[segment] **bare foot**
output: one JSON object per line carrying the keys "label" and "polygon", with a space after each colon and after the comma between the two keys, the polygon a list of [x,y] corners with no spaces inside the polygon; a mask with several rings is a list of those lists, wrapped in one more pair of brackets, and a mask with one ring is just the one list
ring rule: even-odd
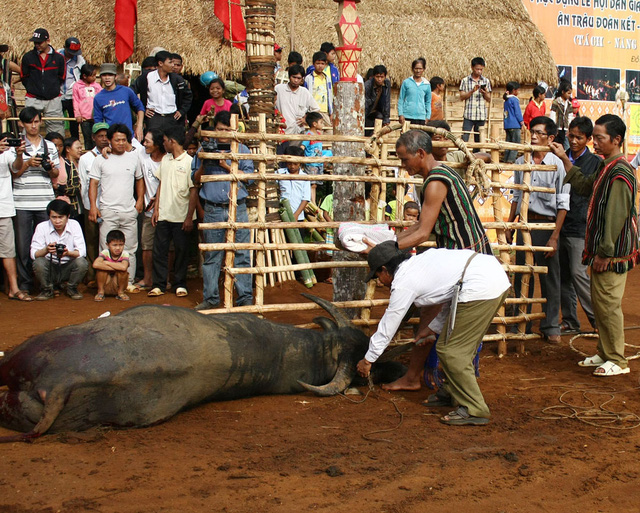
{"label": "bare foot", "polygon": [[400,391],[404,390],[409,391],[416,391],[421,389],[421,383],[418,379],[417,381],[412,380],[405,375],[397,380],[391,383],[381,385],[381,389],[388,391]]}

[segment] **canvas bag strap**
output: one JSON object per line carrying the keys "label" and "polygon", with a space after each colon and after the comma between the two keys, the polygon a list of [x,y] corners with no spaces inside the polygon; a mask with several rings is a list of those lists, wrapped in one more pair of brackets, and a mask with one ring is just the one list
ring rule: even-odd
{"label": "canvas bag strap", "polygon": [[466,263],[464,267],[460,278],[456,285],[454,290],[454,294],[452,299],[449,317],[449,322],[447,328],[447,340],[448,340],[455,326],[455,321],[457,310],[457,306],[459,294],[461,290],[464,278],[466,271],[469,266],[471,262],[478,254],[474,252],[469,258]]}

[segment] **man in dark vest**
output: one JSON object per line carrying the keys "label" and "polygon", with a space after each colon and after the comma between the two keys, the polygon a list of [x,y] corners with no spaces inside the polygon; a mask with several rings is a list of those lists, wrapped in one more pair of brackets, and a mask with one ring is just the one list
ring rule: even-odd
{"label": "man in dark vest", "polygon": [[565,180],[578,193],[591,196],[588,210],[583,263],[591,267],[591,293],[595,318],[599,330],[598,353],[584,359],[578,365],[585,367],[597,367],[593,374],[600,377],[606,377],[629,373],[628,361],[624,356],[625,337],[624,332],[624,321],[621,304],[626,282],[626,274],[638,261],[637,211],[635,201],[637,194],[637,183],[634,170],[621,152],[621,146],[625,138],[626,127],[621,118],[612,114],[607,114],[597,119],[593,133],[594,150],[604,158],[594,175],[585,176],[577,166],[572,166],[561,144],[551,143],[552,151],[563,160],[566,168],[571,170],[567,173]]}

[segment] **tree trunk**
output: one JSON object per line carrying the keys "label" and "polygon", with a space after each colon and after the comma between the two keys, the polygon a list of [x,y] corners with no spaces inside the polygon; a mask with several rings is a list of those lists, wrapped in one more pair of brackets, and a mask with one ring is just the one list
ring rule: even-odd
{"label": "tree trunk", "polygon": [[[334,134],[339,135],[362,135],[364,131],[364,89],[361,83],[340,81],[335,86],[334,109]],[[364,183],[334,182],[333,209],[334,219],[339,222],[352,221],[362,221],[365,217],[364,205],[365,193]],[[367,270],[354,268],[333,268],[333,301],[342,301],[363,299],[366,289],[365,279]],[[363,145],[359,143],[335,142],[333,146],[333,154],[337,156],[364,157]],[[363,165],[345,164],[334,164],[334,174],[363,176],[365,169]],[[340,251],[334,253],[334,261],[345,261],[362,260],[361,256],[350,252]],[[352,318],[356,314],[357,310],[347,312]]]}

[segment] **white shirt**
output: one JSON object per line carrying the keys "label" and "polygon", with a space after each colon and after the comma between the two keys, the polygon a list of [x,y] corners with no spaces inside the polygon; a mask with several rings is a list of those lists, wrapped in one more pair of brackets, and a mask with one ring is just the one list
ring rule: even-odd
{"label": "white shirt", "polygon": [[110,154],[107,160],[101,155],[94,159],[88,178],[98,180],[101,188],[101,208],[117,212],[130,212],[135,209],[134,188],[136,179],[142,179],[142,174],[140,162],[136,152],[126,152],[121,155]]}
{"label": "white shirt", "polygon": [[[375,334],[371,338],[365,359],[370,362],[375,362],[388,345],[398,329],[406,313],[412,304],[421,307],[443,304],[448,305],[453,298],[455,289],[467,262],[474,252],[470,250],[430,249],[422,254],[412,257],[400,265],[396,271],[391,287],[391,294],[389,304]],[[496,299],[511,286],[506,274],[498,260],[490,255],[478,254],[471,262],[466,271],[458,299],[460,303],[482,300]],[[446,311],[438,315],[440,329],[446,317]],[[433,322],[431,328],[435,327]]]}
{"label": "white shirt", "polygon": [[[89,172],[95,159],[100,153],[95,146],[93,149],[87,152],[80,157],[78,167],[78,174],[80,179],[82,200],[84,208],[87,212],[90,210],[89,191],[89,182],[90,184]],[[99,204],[100,190],[98,190],[97,206],[99,209]]]}
{"label": "white shirt", "polygon": [[286,121],[286,125],[285,133],[292,134],[303,133],[305,129],[297,125],[297,119],[302,118],[309,112],[314,111],[319,113],[319,106],[308,89],[303,86],[298,87],[295,91],[291,89],[289,84],[279,84],[275,86],[275,91],[277,95],[275,105]]}
{"label": "white shirt", "polygon": [[[36,257],[35,252],[45,247],[50,243],[63,243],[69,251],[73,251],[77,250],[79,253],[79,257],[86,257],[86,247],[81,227],[79,223],[69,218],[62,234],[58,234],[50,220],[39,223],[36,228],[32,240],[30,250],[30,256],[34,261]],[[72,258],[65,256],[60,259],[62,264],[69,262]],[[52,260],[53,257],[51,253],[46,253],[45,258]],[[57,256],[53,261],[57,264]]]}
{"label": "white shirt", "polygon": [[168,75],[163,83],[156,69],[147,75],[148,92],[146,109],[151,109],[158,114],[173,114],[177,111],[176,100],[176,96]]}
{"label": "white shirt", "polygon": [[156,196],[157,189],[160,182],[156,175],[156,172],[161,162],[154,162],[150,155],[145,152],[139,152],[138,155],[140,160],[141,168],[145,185],[144,203],[145,209],[145,217],[152,217],[154,208],[147,211],[146,208],[149,204],[152,198]]}
{"label": "white shirt", "polygon": [[[551,152],[547,152],[541,163],[543,165],[557,165],[557,171],[531,171],[531,186],[552,188],[556,191],[554,194],[548,193],[534,192],[530,193],[529,200],[529,211],[544,216],[556,217],[558,210],[570,211],[570,190],[571,186],[567,184],[563,186],[563,181],[566,174],[562,160]],[[522,198],[522,190],[512,190],[513,200],[517,202],[517,212],[519,215]],[[514,183],[518,184],[522,184],[523,180],[523,171],[514,171],[513,176]],[[521,157],[516,160],[516,164],[520,164],[524,163],[524,157]]]}
{"label": "white shirt", "polygon": [[13,198],[12,181],[11,173],[9,168],[14,158],[8,150],[0,154],[0,219],[12,217],[16,215]]}

